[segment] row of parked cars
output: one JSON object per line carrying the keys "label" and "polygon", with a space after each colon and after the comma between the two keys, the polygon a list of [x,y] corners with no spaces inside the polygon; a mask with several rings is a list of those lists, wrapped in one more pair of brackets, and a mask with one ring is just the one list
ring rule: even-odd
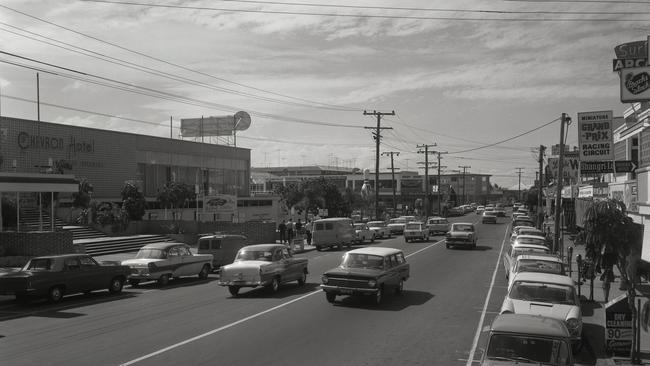
{"label": "row of parked cars", "polygon": [[483,357],[483,365],[531,363],[549,365],[574,365],[573,354],[580,349],[582,336],[582,317],[579,299],[576,292],[574,281],[567,273],[563,259],[552,252],[551,246],[544,232],[534,227],[532,220],[522,215],[515,215],[511,229],[510,243],[503,259],[507,288],[507,293],[502,303],[500,313],[492,323],[487,347]]}

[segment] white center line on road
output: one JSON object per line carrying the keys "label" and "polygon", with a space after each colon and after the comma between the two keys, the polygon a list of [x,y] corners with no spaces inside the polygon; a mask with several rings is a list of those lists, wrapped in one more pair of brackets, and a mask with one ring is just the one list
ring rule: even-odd
{"label": "white center line on road", "polygon": [[[185,340],[140,357],[121,364],[119,366],[128,366],[158,355],[168,351],[190,343],[195,341],[217,333],[268,313],[304,299],[318,293],[323,293],[320,289],[307,294],[292,300],[247,317],[226,325]],[[405,256],[408,258],[445,241],[441,240],[437,242],[427,246],[415,252]]]}
{"label": "white center line on road", "polygon": [[491,283],[487,294],[485,300],[483,308],[477,329],[475,335],[472,346],[467,361],[466,366],[471,366],[474,362],[474,357],[479,339],[481,334],[489,300],[491,296],[492,289],[493,289],[501,258],[503,251],[504,245],[506,241],[508,231],[506,227],[504,235],[496,265],[492,276]]}

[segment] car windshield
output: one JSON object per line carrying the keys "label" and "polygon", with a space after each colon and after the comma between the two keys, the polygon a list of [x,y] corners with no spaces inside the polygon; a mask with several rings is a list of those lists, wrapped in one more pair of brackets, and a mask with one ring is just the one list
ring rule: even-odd
{"label": "car windshield", "polygon": [[255,260],[264,261],[272,261],[272,252],[267,250],[268,251],[262,250],[240,250],[236,256],[235,261]]}
{"label": "car windshield", "polygon": [[570,352],[567,343],[559,339],[539,338],[521,335],[499,334],[493,334],[490,338],[486,357],[487,359],[519,362],[524,363],[538,363],[546,365],[559,366],[571,365]]}
{"label": "car windshield", "polygon": [[513,284],[508,296],[512,299],[519,300],[539,302],[568,305],[575,305],[575,294],[573,286],[537,282],[517,281]]}
{"label": "car windshield", "polygon": [[47,271],[52,269],[52,260],[48,258],[36,258],[38,259],[33,259],[29,262],[28,262],[24,268],[24,270],[38,271],[41,270]]}
{"label": "car windshield", "polygon": [[517,237],[516,241],[520,244],[526,244],[541,245],[545,245],[546,243],[545,239],[537,238],[527,238]]}
{"label": "car windshield", "polygon": [[372,222],[368,222],[368,226],[373,227],[384,227],[387,225],[384,222],[380,221],[376,221]]}
{"label": "car windshield", "polygon": [[389,222],[389,223],[394,224],[402,224],[406,223],[406,219],[401,218],[397,218],[395,219],[391,219]]}
{"label": "car windshield", "polygon": [[549,253],[548,249],[537,248],[525,247],[520,247],[518,248],[514,248],[512,252],[512,257],[515,258],[520,255],[526,253]]}
{"label": "car windshield", "polygon": [[360,230],[365,229],[365,225],[363,224],[355,224],[354,227],[355,229]]}
{"label": "car windshield", "polygon": [[520,235],[535,235],[542,236],[545,234],[541,231],[536,229],[533,230],[529,229],[522,229],[518,231]]}
{"label": "car windshield", "polygon": [[473,226],[468,224],[456,224],[452,225],[452,231],[459,231],[470,232],[474,231]]}
{"label": "car windshield", "polygon": [[342,268],[369,268],[382,269],[383,267],[384,258],[382,256],[366,254],[356,253],[346,253],[340,266]]}
{"label": "car windshield", "polygon": [[517,264],[517,272],[538,272],[558,274],[564,274],[563,265],[559,262],[537,259],[520,259]]}
{"label": "car windshield", "polygon": [[416,224],[410,223],[408,224],[406,224],[405,229],[410,230],[420,230],[420,224]]}
{"label": "car windshield", "polygon": [[151,248],[141,248],[137,253],[135,257],[137,259],[164,259],[167,257],[165,251],[161,249]]}

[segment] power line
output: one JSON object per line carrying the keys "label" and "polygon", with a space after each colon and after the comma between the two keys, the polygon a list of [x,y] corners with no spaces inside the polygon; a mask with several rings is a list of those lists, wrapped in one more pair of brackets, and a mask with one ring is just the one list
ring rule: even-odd
{"label": "power line", "polygon": [[217,80],[253,90],[299,101],[314,104],[338,108],[353,112],[359,112],[361,109],[355,109],[324,103],[287,95],[255,87],[225,79],[178,64],[134,50],[128,48],[84,33],[35,16],[19,10],[0,4],[0,7],[53,26],[93,40],[137,55],[149,59],[171,66]]}
{"label": "power line", "polygon": [[[339,17],[368,18],[395,19],[430,20],[474,21],[509,21],[526,22],[530,21],[539,22],[573,22],[596,21],[619,22],[635,22],[648,21],[648,19],[610,18],[559,18],[555,17],[549,18],[474,18],[431,16],[411,16],[389,15],[351,14],[329,13],[282,11],[247,9],[222,8],[187,6],[160,4],[129,2],[125,1],[92,0],[81,0],[87,2],[103,3],[120,5],[139,6],[180,9],[201,10],[248,13],[276,14],[281,15],[295,15],[316,16]],[[532,15],[545,14],[542,12],[537,13],[509,13],[512,14],[528,14]],[[457,10],[462,13],[462,8]],[[601,14],[604,15],[616,15],[614,14]],[[505,12],[501,14],[510,14]],[[482,11],[486,13],[489,11]]]}

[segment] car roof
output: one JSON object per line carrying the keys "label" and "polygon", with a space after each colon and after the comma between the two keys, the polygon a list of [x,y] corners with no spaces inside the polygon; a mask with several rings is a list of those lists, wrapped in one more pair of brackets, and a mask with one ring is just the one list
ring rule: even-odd
{"label": "car roof", "polygon": [[522,254],[517,257],[517,260],[522,260],[526,259],[533,260],[541,260],[560,263],[564,263],[563,262],[557,255],[549,253],[525,253],[527,254]]}
{"label": "car roof", "polygon": [[240,250],[244,251],[247,250],[269,250],[274,249],[278,247],[286,247],[286,245],[282,244],[254,244],[256,245],[251,245],[242,247]]}
{"label": "car roof", "polygon": [[452,225],[469,225],[474,226],[474,224],[473,223],[465,222],[454,222],[456,223],[452,223]]}
{"label": "car roof", "polygon": [[556,274],[535,272],[520,272],[515,275],[513,279],[513,283],[518,281],[531,282],[536,282],[554,284],[564,285],[572,287],[574,286],[574,281],[570,276]]}
{"label": "car roof", "polygon": [[495,318],[491,326],[491,332],[515,333],[568,338],[570,334],[562,321],[557,319],[537,315],[521,314],[501,314]]}
{"label": "car roof", "polygon": [[335,217],[331,218],[327,218],[315,220],[314,222],[324,222],[333,221],[348,220],[352,220],[351,218],[339,217]]}
{"label": "car roof", "polygon": [[212,235],[205,235],[200,237],[199,239],[208,239],[227,238],[238,238],[247,239],[247,237],[243,235],[231,234],[214,234]]}
{"label": "car roof", "polygon": [[401,250],[393,248],[379,247],[363,247],[365,248],[360,248],[349,251],[346,253],[359,254],[367,254],[383,256],[394,254],[403,252]]}
{"label": "car roof", "polygon": [[179,245],[186,246],[190,246],[184,243],[172,242],[159,242],[157,243],[153,243],[147,244],[141,248],[154,249],[166,249],[173,246],[177,246]]}
{"label": "car roof", "polygon": [[411,221],[406,224],[424,224],[423,222],[419,221]]}
{"label": "car roof", "polygon": [[525,248],[538,249],[544,249],[549,250],[547,249],[549,248],[544,245],[533,244],[527,243],[522,243],[515,242],[512,246],[517,249]]}
{"label": "car roof", "polygon": [[47,255],[35,257],[34,257],[29,260],[36,259],[52,259],[60,258],[81,257],[86,257],[90,256],[90,255],[82,253],[69,253],[67,254]]}
{"label": "car roof", "polygon": [[520,234],[516,236],[516,240],[521,239],[539,239],[546,240],[545,236],[535,235],[524,234]]}
{"label": "car roof", "polygon": [[370,221],[367,223],[368,225],[373,224],[382,223],[380,224],[385,224],[385,221],[382,221],[377,220],[373,221]]}

